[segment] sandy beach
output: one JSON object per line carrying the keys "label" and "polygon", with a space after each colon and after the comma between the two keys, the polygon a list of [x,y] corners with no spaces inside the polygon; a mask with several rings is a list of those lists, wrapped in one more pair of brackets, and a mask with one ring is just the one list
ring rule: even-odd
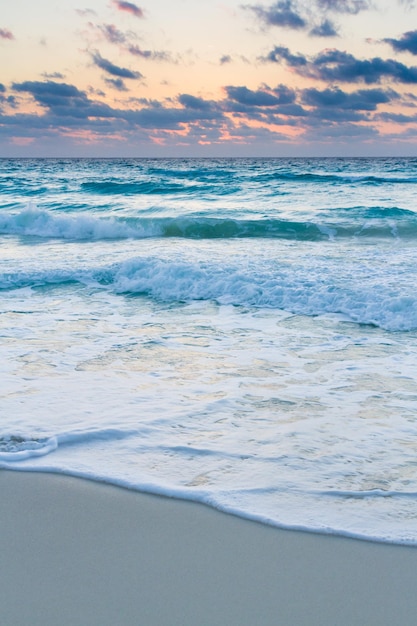
{"label": "sandy beach", "polygon": [[0,472],[0,601],[3,626],[131,626],[192,626],[347,625],[352,626],[415,625],[417,612],[417,549],[300,532],[286,531],[237,518],[194,503],[138,493],[80,479],[43,473],[8,472]]}

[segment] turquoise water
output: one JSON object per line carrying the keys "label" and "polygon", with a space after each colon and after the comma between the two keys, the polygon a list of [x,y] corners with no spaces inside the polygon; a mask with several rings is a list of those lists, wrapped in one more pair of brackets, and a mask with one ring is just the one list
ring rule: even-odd
{"label": "turquoise water", "polygon": [[416,380],[417,350],[417,159],[316,159],[6,160],[0,160],[0,395],[1,401],[0,466],[19,470],[64,472],[153,492],[206,502],[220,509],[280,526],[363,537],[375,540],[417,544],[417,384]]}

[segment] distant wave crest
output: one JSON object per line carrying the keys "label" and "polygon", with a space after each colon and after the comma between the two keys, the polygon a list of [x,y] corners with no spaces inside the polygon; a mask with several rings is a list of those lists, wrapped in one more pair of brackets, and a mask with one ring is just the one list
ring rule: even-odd
{"label": "distant wave crest", "polygon": [[131,182],[109,181],[89,181],[81,183],[81,191],[101,195],[166,195],[170,194],[175,195],[187,195],[196,193],[220,195],[233,193],[240,188],[236,186],[230,187],[215,182],[210,183],[206,182],[191,182],[186,184],[172,180],[163,180],[159,178],[155,180],[147,180]]}

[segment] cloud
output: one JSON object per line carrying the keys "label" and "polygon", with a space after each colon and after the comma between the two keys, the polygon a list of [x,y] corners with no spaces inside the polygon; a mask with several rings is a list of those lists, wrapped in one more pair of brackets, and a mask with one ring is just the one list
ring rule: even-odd
{"label": "cloud", "polygon": [[401,124],[417,123],[417,114],[412,115],[408,116],[404,114],[400,114],[392,112],[383,112],[377,115],[377,119],[388,122],[393,122]]}
{"label": "cloud", "polygon": [[106,40],[111,43],[118,44],[124,44],[127,38],[125,34],[121,31],[113,24],[101,24],[96,26],[101,32]]}
{"label": "cloud", "polygon": [[25,92],[31,94],[35,101],[48,110],[58,119],[65,120],[68,124],[68,118],[73,118],[79,121],[82,119],[87,120],[91,117],[112,117],[114,114],[112,110],[108,105],[90,100],[85,92],[81,91],[73,85],[51,81],[24,81],[24,82],[12,84],[12,90],[19,92]]}
{"label": "cloud", "polygon": [[83,93],[78,88],[73,85],[51,81],[26,81],[19,83],[13,83],[12,86],[13,90],[21,92],[29,92],[37,99],[39,103],[48,105],[52,102],[56,102],[60,99],[68,99],[82,97]]}
{"label": "cloud", "polygon": [[121,92],[125,92],[129,90],[128,89],[121,78],[104,78],[105,83],[112,88],[113,88]]}
{"label": "cloud", "polygon": [[114,0],[113,4],[115,5],[118,10],[127,12],[134,16],[139,18],[143,18],[144,16],[143,10],[135,4],[130,2],[118,0]]}
{"label": "cloud", "polygon": [[261,89],[254,91],[249,89],[245,86],[226,86],[225,88],[228,98],[240,104],[251,107],[275,107],[278,105],[294,103],[295,97],[295,92],[284,85],[280,85],[274,90]]}
{"label": "cloud", "polygon": [[293,55],[288,48],[283,46],[275,46],[268,54],[266,57],[261,57],[260,60],[266,62],[274,62],[279,63],[283,60],[287,62],[289,66],[293,67],[297,67],[304,66],[308,65],[308,61],[306,57],[300,54]]}
{"label": "cloud", "polygon": [[133,71],[123,67],[117,66],[110,61],[103,58],[97,51],[91,54],[92,59],[95,65],[109,74],[120,78],[131,79],[140,79],[144,77],[139,71]]}
{"label": "cloud", "polygon": [[49,79],[64,79],[65,77],[62,73],[58,72],[54,72],[50,73],[46,72],[44,72],[40,75],[44,78]]}
{"label": "cloud", "polygon": [[399,39],[388,39],[390,38],[383,39],[383,41],[390,44],[395,51],[400,52],[407,51],[414,55],[417,55],[417,30],[405,32]]}
{"label": "cloud", "polygon": [[293,90],[284,85],[280,85],[274,89],[264,86],[256,90],[251,90],[244,86],[228,86],[224,88],[229,98],[222,104],[226,111],[233,114],[235,119],[256,121],[264,126],[275,125],[295,126],[305,132],[312,127],[316,128],[323,124],[338,124],[367,122],[372,123],[372,115],[378,111],[380,105],[389,104],[400,97],[394,90],[374,89],[360,89],[353,92],[344,91],[336,87],[321,90],[314,88]]}
{"label": "cloud", "polygon": [[275,46],[266,57],[261,57],[262,61],[279,63],[284,61],[298,73],[302,75],[330,82],[336,81],[353,83],[360,82],[371,84],[379,83],[386,79],[405,84],[417,84],[417,66],[409,67],[393,59],[384,59],[377,57],[365,60],[358,59],[351,54],[335,49],[326,49],[315,56],[309,58],[299,54],[295,55],[290,52],[288,48],[281,46]]}
{"label": "cloud", "polygon": [[219,62],[221,66],[222,65],[228,64],[232,62],[232,57],[229,55],[224,55],[220,58]]}
{"label": "cloud", "polygon": [[348,121],[345,122],[318,124],[316,128],[313,125],[304,136],[304,140],[316,143],[328,144],[332,145],[335,141],[348,141],[350,144],[353,140],[355,143],[362,139],[366,140],[379,138],[379,133],[378,129],[370,125],[356,124]]}
{"label": "cloud", "polygon": [[134,111],[123,111],[123,117],[130,123],[145,128],[153,130],[163,129],[172,130],[183,130],[185,125],[194,123],[198,123],[210,120],[218,120],[223,118],[223,114],[219,111],[214,110],[210,107],[206,108],[184,107],[185,108],[168,107],[162,106],[158,103],[154,105]]}
{"label": "cloud", "polygon": [[[182,107],[165,106],[158,102],[150,102],[141,109],[117,109],[103,103],[91,100],[85,92],[70,84],[47,81],[26,81],[21,83],[15,83],[11,86],[15,91],[29,93],[47,111],[42,115],[20,115],[10,116],[9,121],[2,117],[2,123],[27,124],[27,133],[32,128],[43,128],[54,127],[56,132],[59,128],[75,127],[97,129],[108,129],[114,132],[127,127],[135,128],[181,130],[188,124],[223,119],[223,112],[214,103],[185,94],[180,95],[178,99]],[[111,83],[112,87],[117,88],[123,84],[116,81]]]}
{"label": "cloud", "polygon": [[4,84],[0,83],[0,109],[3,108],[3,105],[7,105],[12,108],[16,108],[16,100],[14,96],[6,96],[6,88]]}
{"label": "cloud", "polygon": [[9,30],[4,28],[0,28],[0,39],[12,40],[16,38],[14,36],[13,33]]}
{"label": "cloud", "polygon": [[169,52],[163,51],[144,50],[135,44],[129,44],[126,48],[127,52],[135,56],[138,56],[145,59],[175,63],[176,63]]}
{"label": "cloud", "polygon": [[[338,30],[332,20],[328,18],[327,13],[346,14],[355,15],[373,6],[371,0],[297,0],[277,0],[274,4],[267,6],[259,5],[244,5],[242,8],[251,10],[265,27],[277,26],[297,30],[308,30],[311,37],[331,37],[338,36]],[[315,15],[320,20],[316,23]]]}
{"label": "cloud", "polygon": [[397,61],[390,59],[386,60],[378,57],[366,60],[357,59],[351,54],[337,50],[326,50],[314,58],[312,65],[313,74],[322,79],[330,81],[353,82],[358,82],[362,81],[368,84],[379,83],[383,78],[388,78],[396,82],[400,82],[408,84],[417,84],[417,67],[408,67]]}
{"label": "cloud", "polygon": [[310,32],[310,36],[323,37],[333,37],[338,36],[337,30],[333,23],[329,19],[325,19],[322,23],[312,28]]}
{"label": "cloud", "polygon": [[[200,144],[221,143],[228,147],[264,137],[267,141],[294,140],[295,134],[301,142],[311,141],[331,144],[340,137],[355,138],[372,138],[385,123],[409,125],[415,122],[415,106],[410,117],[400,113],[391,104],[406,104],[405,97],[391,89],[371,88],[344,90],[339,87],[292,89],[283,83],[273,87],[262,84],[255,90],[243,85],[226,85],[223,96],[216,101],[186,93],[165,101],[129,98],[118,108],[94,99],[99,96],[91,88],[88,93],[70,84],[49,80],[14,83],[12,87],[16,92],[30,94],[43,109],[41,113],[5,115],[1,117],[0,133],[4,138],[17,137],[30,138],[41,147],[58,138],[62,147],[68,139],[79,147],[86,143],[92,145],[106,142],[123,141],[123,145],[137,146],[139,142],[145,142],[148,147],[156,142],[163,145],[196,147]],[[127,90],[122,77],[105,77],[107,86],[122,92]],[[6,106],[6,87],[0,83],[0,105]]]}
{"label": "cloud", "polygon": [[134,56],[140,57],[144,59],[158,61],[175,62],[169,52],[162,51],[144,50],[134,42],[137,38],[134,32],[123,32],[117,28],[114,24],[99,24],[95,25],[90,22],[90,26],[99,30],[102,35],[107,42],[121,46],[123,50]]}
{"label": "cloud", "polygon": [[178,100],[182,106],[188,109],[192,109],[202,111],[207,111],[212,109],[212,102],[194,96],[189,94],[179,94]]}
{"label": "cloud", "polygon": [[338,13],[342,13],[355,15],[364,10],[367,10],[371,8],[371,2],[368,0],[316,0],[319,7],[325,10],[332,11]]}
{"label": "cloud", "polygon": [[346,110],[363,111],[376,111],[378,104],[388,103],[399,97],[397,93],[391,90],[386,91],[381,89],[358,90],[353,92],[346,92],[336,87],[322,90],[314,88],[304,89],[301,93],[303,103],[309,105],[322,108],[323,107]]}
{"label": "cloud", "polygon": [[88,9],[75,9],[75,11],[78,15],[82,17],[91,16],[95,16],[97,15],[95,11],[87,8]]}
{"label": "cloud", "polygon": [[304,29],[307,25],[306,21],[294,7],[292,0],[279,0],[269,7],[264,7],[260,5],[247,5],[244,7],[253,11],[262,24],[268,27],[273,26],[278,26],[286,28],[299,29]]}

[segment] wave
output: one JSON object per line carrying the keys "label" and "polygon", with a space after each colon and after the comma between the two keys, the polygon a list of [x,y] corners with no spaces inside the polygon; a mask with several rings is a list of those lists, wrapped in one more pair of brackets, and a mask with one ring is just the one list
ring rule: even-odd
{"label": "wave", "polygon": [[274,172],[263,173],[258,176],[254,175],[254,179],[263,182],[292,182],[301,183],[305,182],[310,183],[325,183],[356,184],[371,185],[398,184],[417,184],[417,176],[405,176],[364,174],[354,173],[356,174],[342,173],[334,174],[313,172],[315,173],[301,172]]}
{"label": "wave", "polygon": [[135,431],[125,431],[113,428],[99,429],[87,431],[76,431],[43,437],[35,436],[27,436],[19,434],[7,435],[0,437],[0,461],[11,463],[47,455],[63,446],[82,444],[89,443],[99,440],[114,440],[126,438],[138,433]]}
{"label": "wave", "polygon": [[251,219],[212,218],[203,216],[101,218],[78,214],[74,216],[64,215],[36,209],[27,209],[19,213],[11,213],[1,212],[0,217],[0,234],[79,241],[94,241],[114,239],[133,239],[174,237],[196,239],[256,238],[285,239],[304,241],[320,241],[328,239],[353,237],[368,238],[417,238],[417,214],[395,207],[391,209],[375,209],[371,212],[364,211],[359,215],[353,211],[346,211],[342,222],[323,219],[319,222],[287,220],[273,218]]}
{"label": "wave", "polygon": [[392,171],[373,173],[369,171],[358,171],[357,167],[351,171],[345,167],[339,171],[327,171],[316,166],[310,171],[306,171],[306,166],[304,162],[289,168],[280,162],[264,163],[259,170],[259,162],[249,160],[244,167],[236,168],[236,162],[217,162],[215,167],[206,167],[200,162],[188,162],[181,169],[175,161],[170,162],[168,167],[161,164],[157,167],[150,166],[138,171],[138,175],[144,178],[137,180],[131,177],[129,183],[118,180],[92,180],[81,183],[81,190],[101,194],[167,194],[203,192],[214,193],[234,193],[249,181],[256,183],[277,182],[348,184],[373,185],[396,184],[417,184],[417,173],[413,171],[407,173]]}
{"label": "wave", "polygon": [[[303,489],[291,483],[280,486],[271,485],[252,488],[223,486],[214,480],[208,485],[194,485],[166,479],[139,471],[131,472],[124,465],[119,469],[116,464],[99,462],[93,464],[88,456],[95,442],[108,444],[106,452],[112,459],[116,451],[112,445],[115,440],[130,437],[136,442],[140,431],[125,431],[118,429],[88,429],[66,432],[46,437],[13,435],[0,438],[0,469],[31,472],[47,472],[87,479],[100,483],[106,483],[146,493],[202,503],[229,514],[279,528],[328,535],[336,535],[384,543],[410,545],[417,546],[417,539],[412,517],[417,493],[412,490],[386,490],[376,489],[324,491]],[[75,446],[75,451],[70,461],[59,452],[67,446]],[[391,521],[399,509],[401,514],[397,526]],[[183,450],[175,447],[166,446],[172,455]],[[103,460],[103,448],[99,448],[99,459]],[[160,453],[164,453],[164,447],[156,446]],[[150,448],[145,445],[142,450],[148,452]],[[369,510],[376,512],[374,516],[369,516]],[[339,502],[346,504],[342,509]],[[270,505],[272,495],[274,506]]]}
{"label": "wave", "polygon": [[77,283],[96,289],[106,289],[115,294],[150,298],[156,301],[172,303],[190,303],[194,301],[212,301],[219,304],[283,310],[291,313],[312,316],[336,314],[356,323],[376,326],[389,331],[408,331],[417,330],[417,294],[409,289],[408,281],[400,279],[397,273],[389,276],[382,271],[380,275],[375,271],[371,281],[364,281],[361,268],[348,263],[342,273],[338,263],[334,266],[300,266],[284,262],[279,262],[243,265],[232,261],[181,261],[156,257],[139,257],[120,263],[99,268],[63,270],[57,269],[0,274],[0,289],[7,290],[59,286]]}
{"label": "wave", "polygon": [[227,195],[234,193],[240,189],[236,186],[233,187],[221,185],[214,180],[209,184],[196,181],[194,176],[193,183],[185,184],[181,182],[177,182],[170,180],[149,180],[129,182],[109,181],[89,181],[81,183],[81,190],[87,192],[104,195],[148,195],[183,194],[205,193]]}

